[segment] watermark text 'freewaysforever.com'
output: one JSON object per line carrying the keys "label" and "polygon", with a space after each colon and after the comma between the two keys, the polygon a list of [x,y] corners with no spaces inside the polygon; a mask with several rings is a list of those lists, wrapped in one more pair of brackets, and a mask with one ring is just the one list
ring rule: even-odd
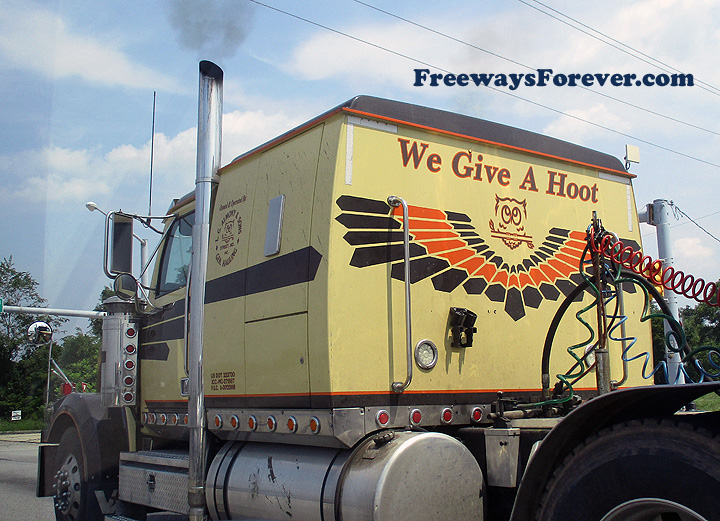
{"label": "watermark text 'freewaysforever.com'", "polygon": [[462,73],[458,74],[448,73],[434,73],[427,69],[414,69],[414,81],[413,86],[419,87],[426,86],[434,87],[443,86],[452,87],[456,86],[463,87],[470,86],[485,87],[490,86],[515,90],[521,87],[543,87],[547,86],[566,87],[591,86],[634,87],[651,87],[655,86],[690,87],[694,86],[694,79],[692,74],[645,74],[641,76],[631,73],[622,74],[618,73],[572,73],[568,74],[556,73],[551,69],[539,69],[532,73]]}

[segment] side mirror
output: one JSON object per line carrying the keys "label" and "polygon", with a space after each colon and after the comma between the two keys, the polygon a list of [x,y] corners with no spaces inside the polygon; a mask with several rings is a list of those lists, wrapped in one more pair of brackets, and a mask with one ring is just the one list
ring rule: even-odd
{"label": "side mirror", "polygon": [[122,273],[115,278],[113,288],[117,296],[121,299],[127,301],[131,301],[136,297],[138,289],[138,282],[136,278],[128,273]]}
{"label": "side mirror", "polygon": [[52,328],[47,323],[39,321],[30,325],[27,332],[27,337],[29,342],[36,345],[40,345],[48,343],[52,340],[53,332]]}
{"label": "side mirror", "polygon": [[132,273],[133,247],[133,220],[132,216],[116,212],[112,212],[112,237],[110,267],[110,272],[115,274],[128,273]]}

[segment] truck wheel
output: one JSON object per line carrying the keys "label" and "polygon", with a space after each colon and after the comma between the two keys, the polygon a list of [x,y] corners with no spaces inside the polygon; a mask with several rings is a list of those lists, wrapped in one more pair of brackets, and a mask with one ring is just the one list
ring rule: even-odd
{"label": "truck wheel", "polygon": [[639,420],[616,425],[602,431],[587,439],[575,449],[555,471],[548,484],[536,517],[537,521],[573,520],[578,521],[708,521],[720,519],[720,503],[717,499],[717,492],[720,488],[720,437],[680,421],[668,420]]}
{"label": "truck wheel", "polygon": [[57,521],[102,521],[103,518],[93,492],[94,487],[89,485],[84,467],[84,457],[79,437],[74,428],[68,428],[62,435],[57,451],[55,466],[57,470],[53,487],[54,491],[54,507]]}

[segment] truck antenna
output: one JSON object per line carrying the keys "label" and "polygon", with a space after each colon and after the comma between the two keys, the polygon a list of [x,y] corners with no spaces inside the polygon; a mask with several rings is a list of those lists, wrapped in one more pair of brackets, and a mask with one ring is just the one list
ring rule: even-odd
{"label": "truck antenna", "polygon": [[153,171],[154,149],[155,120],[156,104],[156,91],[153,91],[153,102],[152,119],[151,142],[150,172],[149,187],[149,201],[148,216],[152,215],[152,191]]}

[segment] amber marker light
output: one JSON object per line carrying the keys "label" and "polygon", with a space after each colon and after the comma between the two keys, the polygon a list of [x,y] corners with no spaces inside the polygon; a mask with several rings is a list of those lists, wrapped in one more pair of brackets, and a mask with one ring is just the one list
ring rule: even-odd
{"label": "amber marker light", "polygon": [[275,431],[277,424],[276,420],[273,416],[269,416],[267,420],[267,426],[270,431]]}

